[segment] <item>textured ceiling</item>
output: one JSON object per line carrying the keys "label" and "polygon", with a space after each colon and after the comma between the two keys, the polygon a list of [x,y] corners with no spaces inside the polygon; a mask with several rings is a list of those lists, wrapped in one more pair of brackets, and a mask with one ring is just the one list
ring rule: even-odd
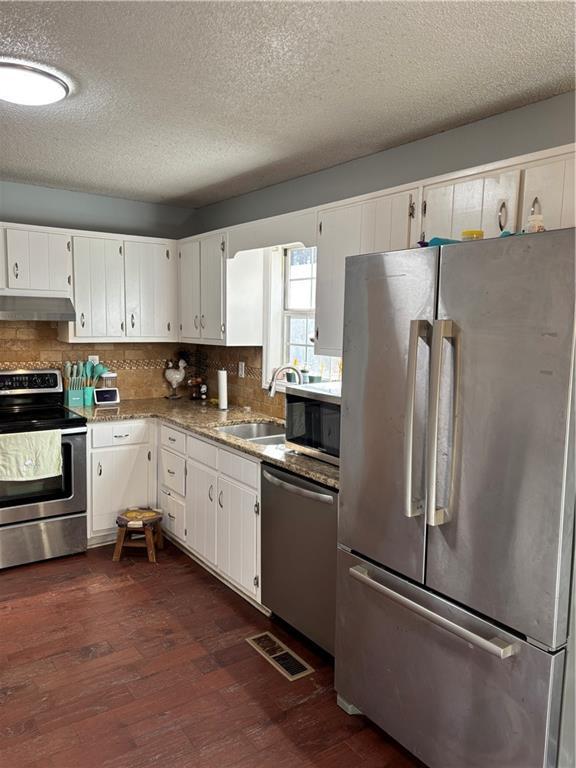
{"label": "textured ceiling", "polygon": [[0,178],[150,201],[199,206],[308,173],[574,88],[574,4],[567,2],[405,2],[0,2],[0,56],[37,61],[61,69],[73,79],[75,92],[69,100],[47,107],[21,107],[0,101]]}

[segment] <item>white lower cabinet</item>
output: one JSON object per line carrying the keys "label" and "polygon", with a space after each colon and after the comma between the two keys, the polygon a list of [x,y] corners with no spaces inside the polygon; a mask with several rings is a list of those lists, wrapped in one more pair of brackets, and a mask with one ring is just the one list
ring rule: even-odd
{"label": "white lower cabinet", "polygon": [[149,506],[152,500],[151,494],[152,456],[151,448],[147,443],[138,445],[116,446],[93,450],[91,454],[91,529],[90,533],[94,536],[102,535],[114,530],[116,526],[116,516],[131,506]]}
{"label": "white lower cabinet", "polygon": [[187,466],[186,526],[187,533],[186,540],[192,550],[211,565],[216,566],[216,504],[218,484],[218,476],[216,470],[208,468],[189,460]]}
{"label": "white lower cabinet", "polygon": [[258,591],[259,581],[257,559],[257,541],[259,508],[257,493],[251,489],[241,486],[222,477],[218,477],[218,496],[216,520],[216,560],[217,568],[244,591],[256,598]]}

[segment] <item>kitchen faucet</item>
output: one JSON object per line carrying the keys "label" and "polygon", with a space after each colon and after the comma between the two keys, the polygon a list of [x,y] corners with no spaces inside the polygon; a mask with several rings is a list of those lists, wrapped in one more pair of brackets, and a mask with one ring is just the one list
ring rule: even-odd
{"label": "kitchen faucet", "polygon": [[296,374],[298,384],[303,384],[303,377],[301,371],[293,365],[284,365],[276,368],[273,371],[270,383],[268,388],[268,392],[270,397],[274,397],[276,390],[276,384],[279,374],[286,371],[290,371]]}

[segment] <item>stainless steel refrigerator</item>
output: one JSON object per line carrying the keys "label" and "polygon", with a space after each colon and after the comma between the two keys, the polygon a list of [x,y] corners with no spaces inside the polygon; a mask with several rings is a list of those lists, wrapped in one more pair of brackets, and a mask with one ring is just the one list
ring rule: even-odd
{"label": "stainless steel refrigerator", "polygon": [[574,765],[574,610],[570,600],[574,539],[575,474],[574,431],[575,258],[574,229],[347,258],[346,267],[336,650],[336,687],[342,707],[361,711],[432,768],[535,768]]}

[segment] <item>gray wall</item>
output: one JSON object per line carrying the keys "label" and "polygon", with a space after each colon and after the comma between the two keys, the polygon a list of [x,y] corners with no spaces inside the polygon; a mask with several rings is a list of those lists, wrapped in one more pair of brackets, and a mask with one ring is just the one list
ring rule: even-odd
{"label": "gray wall", "polygon": [[106,196],[0,181],[0,221],[91,230],[106,232],[176,238],[188,234],[195,226],[193,209],[113,198]]}
{"label": "gray wall", "polygon": [[574,91],[488,118],[420,140],[339,165],[331,168],[197,209],[193,228],[187,234],[194,234],[261,218],[315,206],[479,165],[570,143],[575,141],[575,106]]}

